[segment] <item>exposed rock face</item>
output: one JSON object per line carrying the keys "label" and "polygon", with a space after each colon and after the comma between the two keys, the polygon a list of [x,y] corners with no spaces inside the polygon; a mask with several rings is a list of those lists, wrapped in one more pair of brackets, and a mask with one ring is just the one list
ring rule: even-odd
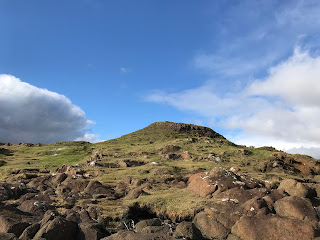
{"label": "exposed rock face", "polygon": [[178,123],[170,122],[156,122],[146,127],[150,130],[153,130],[158,131],[176,133],[181,133],[179,134],[185,133],[199,137],[203,137],[218,138],[225,139],[223,136],[217,133],[211,129],[206,127],[199,126],[191,124]]}
{"label": "exposed rock face", "polygon": [[274,153],[270,156],[268,160],[264,162],[260,165],[260,168],[262,172],[270,172],[278,170],[287,172],[300,173],[304,175],[315,174],[320,174],[320,162],[319,162],[312,158],[304,155],[295,155],[293,156],[289,154],[282,152],[277,152],[279,153]]}

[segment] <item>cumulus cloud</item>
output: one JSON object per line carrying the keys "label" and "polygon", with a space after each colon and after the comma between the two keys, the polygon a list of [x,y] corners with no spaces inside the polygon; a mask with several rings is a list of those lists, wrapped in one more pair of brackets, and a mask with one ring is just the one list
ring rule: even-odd
{"label": "cumulus cloud", "polygon": [[147,100],[152,102],[163,103],[173,106],[183,111],[191,111],[206,117],[216,126],[232,130],[236,129],[240,130],[239,136],[233,136],[231,140],[239,143],[256,146],[269,145],[282,149],[299,149],[312,148],[311,155],[316,156],[314,152],[320,147],[320,70],[320,56],[314,57],[310,55],[308,51],[302,51],[297,47],[291,57],[271,68],[267,77],[263,79],[255,81],[238,93],[226,92],[221,96],[215,89],[207,85],[195,89],[191,89],[176,93],[154,92],[148,95]]}
{"label": "cumulus cloud", "polygon": [[17,143],[21,142],[44,143],[51,143],[59,141],[66,141],[85,138],[87,132],[86,128],[94,122],[87,120],[84,111],[79,107],[75,105],[66,97],[60,94],[36,87],[24,82],[13,76],[9,75],[0,75],[0,141]]}

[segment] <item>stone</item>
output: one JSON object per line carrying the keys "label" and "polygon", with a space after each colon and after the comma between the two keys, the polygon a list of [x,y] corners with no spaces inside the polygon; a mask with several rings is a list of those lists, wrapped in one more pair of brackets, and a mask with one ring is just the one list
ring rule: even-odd
{"label": "stone", "polygon": [[77,228],[78,228],[76,223],[67,221],[63,218],[58,216],[52,220],[50,220],[43,225],[42,225],[40,229],[36,234],[34,238],[35,239],[41,238],[45,238],[47,240],[57,240],[55,239],[64,240],[76,240]]}
{"label": "stone", "polygon": [[199,196],[204,197],[209,196],[217,190],[217,186],[216,185],[212,185],[210,182],[209,176],[205,173],[200,172],[191,176],[190,177],[188,181],[188,189],[198,194]]}
{"label": "stone", "polygon": [[0,215],[0,233],[12,233],[19,237],[24,230],[33,222],[34,222],[33,218],[26,216],[13,212],[3,209]]}
{"label": "stone", "polygon": [[127,195],[126,194],[126,198],[130,200],[135,199],[136,199],[141,195],[150,195],[141,188],[143,187],[138,187],[136,188],[135,188],[129,191]]}
{"label": "stone", "polygon": [[15,234],[11,233],[0,233],[0,240],[18,240],[18,239]]}
{"label": "stone", "polygon": [[29,240],[33,238],[40,228],[40,224],[38,223],[34,223],[36,224],[31,225],[25,229],[21,235],[20,234],[19,240]]}
{"label": "stone", "polygon": [[167,145],[160,151],[163,155],[164,154],[174,153],[180,150],[181,148],[181,147],[174,145]]}
{"label": "stone", "polygon": [[186,151],[182,153],[181,156],[184,160],[191,160],[192,159],[192,155],[187,151]]}
{"label": "stone", "polygon": [[108,237],[101,239],[102,240],[174,240],[175,238],[170,236],[166,234],[158,233],[137,233],[130,231],[119,231],[119,232]]}
{"label": "stone", "polygon": [[287,193],[292,196],[302,197],[306,197],[308,193],[308,189],[301,183],[296,181],[297,180],[291,179],[287,179],[282,181],[281,180],[279,187],[278,186],[279,191],[281,189],[285,191]]}
{"label": "stone", "polygon": [[313,240],[315,235],[315,231],[313,227],[298,220],[294,220],[280,217],[276,215],[269,214],[265,216],[260,217],[252,216],[244,216],[240,218],[232,228],[231,232],[243,240],[272,240],[276,239],[287,240]]}
{"label": "stone", "polygon": [[49,208],[49,204],[48,203],[44,201],[32,200],[25,200],[27,201],[23,201],[18,208],[19,209],[22,211],[33,214],[34,215],[40,215],[40,216],[44,214]]}
{"label": "stone", "polygon": [[143,233],[163,233],[167,234],[170,233],[171,229],[170,229],[169,225],[163,225],[161,226],[148,226],[144,227],[141,231]]}
{"label": "stone", "polygon": [[230,232],[231,231],[224,226],[224,225],[219,222],[212,216],[204,212],[199,212],[195,217],[193,222],[195,226],[201,233],[203,237],[210,239],[220,239],[222,240],[226,238]]}
{"label": "stone", "polygon": [[184,222],[179,223],[176,228],[174,235],[174,237],[178,238],[195,239],[200,238],[196,235],[196,231],[195,227],[192,222],[182,221]]}
{"label": "stone", "polygon": [[143,220],[139,221],[135,226],[137,232],[141,232],[143,229],[144,228],[148,226],[161,226],[162,224],[161,220],[158,218],[153,218],[155,219],[151,219]]}
{"label": "stone", "polygon": [[318,219],[317,214],[312,205],[311,202],[306,199],[300,197],[292,196],[282,198],[274,203],[274,208],[277,214],[282,217],[287,217],[287,218],[300,220],[310,224],[314,226],[316,226],[318,222]]}
{"label": "stone", "polygon": [[79,230],[77,234],[76,240],[98,240],[105,237],[110,235],[110,233],[105,230],[102,225],[101,225],[97,223],[90,224],[88,223],[82,223],[80,224],[79,225]]}

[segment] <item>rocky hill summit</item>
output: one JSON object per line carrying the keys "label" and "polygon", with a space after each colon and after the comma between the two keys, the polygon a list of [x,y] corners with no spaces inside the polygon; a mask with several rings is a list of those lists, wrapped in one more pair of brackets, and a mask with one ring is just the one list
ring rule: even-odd
{"label": "rocky hill summit", "polygon": [[190,137],[194,136],[198,137],[202,137],[217,138],[225,139],[224,137],[213,130],[207,127],[199,126],[193,124],[177,123],[165,121],[166,122],[156,122],[141,130],[139,131],[144,132],[150,131],[150,134],[158,134],[156,133],[165,134],[172,134],[170,135],[181,134],[187,135]]}
{"label": "rocky hill summit", "polygon": [[152,240],[171,239],[208,240],[212,239],[229,240],[320,239],[320,162],[308,156],[289,154],[270,147],[255,148],[234,144],[209,128],[189,124],[166,122],[157,122],[145,128],[113,140],[94,144],[86,142],[62,142],[46,145],[18,144],[1,144],[0,157],[0,239],[11,240],[15,239],[106,240]]}

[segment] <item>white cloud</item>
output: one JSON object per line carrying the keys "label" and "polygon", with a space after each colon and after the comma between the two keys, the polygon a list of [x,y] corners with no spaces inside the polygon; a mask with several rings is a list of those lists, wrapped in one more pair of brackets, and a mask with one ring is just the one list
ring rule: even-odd
{"label": "white cloud", "polygon": [[76,138],[75,140],[78,141],[85,141],[89,142],[94,143],[105,141],[106,140],[103,140],[99,139],[99,135],[91,133],[87,133],[85,134],[81,137]]}
{"label": "white cloud", "polygon": [[320,148],[310,147],[312,148],[298,147],[300,148],[296,148],[286,149],[286,152],[291,153],[296,153],[312,156],[317,159],[320,159]]}
{"label": "white cloud", "polygon": [[175,107],[183,111],[191,111],[206,117],[216,126],[222,127],[226,129],[241,129],[240,136],[233,136],[232,140],[238,143],[257,146],[267,145],[271,145],[280,149],[313,148],[313,156],[316,149],[320,147],[320,56],[314,58],[306,51],[303,52],[297,47],[291,57],[270,69],[268,76],[262,80],[257,80],[237,94],[230,91],[223,94],[219,93],[213,88],[207,85],[195,89],[191,89],[176,93],[154,92],[147,97],[148,101],[167,104]]}
{"label": "white cloud", "polygon": [[120,70],[122,73],[127,73],[129,71],[128,68],[124,67],[121,67]]}
{"label": "white cloud", "polygon": [[271,1],[258,1],[245,0],[234,4],[230,7],[223,9],[223,18],[218,19],[214,18],[214,27],[212,46],[204,50],[199,50],[193,61],[195,68],[214,76],[226,79],[232,77],[243,78],[247,78],[256,74],[260,74],[283,58],[287,57],[293,46],[298,44],[305,45],[310,47],[319,48],[320,44],[319,40],[320,34],[318,27],[320,23],[320,1],[315,0]]}
{"label": "white cloud", "polygon": [[75,105],[66,97],[57,93],[49,91],[45,89],[41,89],[24,82],[13,76],[9,75],[0,75],[0,141],[17,143],[21,142],[44,143],[50,143],[60,141],[74,140],[85,136],[87,126],[94,123],[86,119],[86,115],[82,109]]}

